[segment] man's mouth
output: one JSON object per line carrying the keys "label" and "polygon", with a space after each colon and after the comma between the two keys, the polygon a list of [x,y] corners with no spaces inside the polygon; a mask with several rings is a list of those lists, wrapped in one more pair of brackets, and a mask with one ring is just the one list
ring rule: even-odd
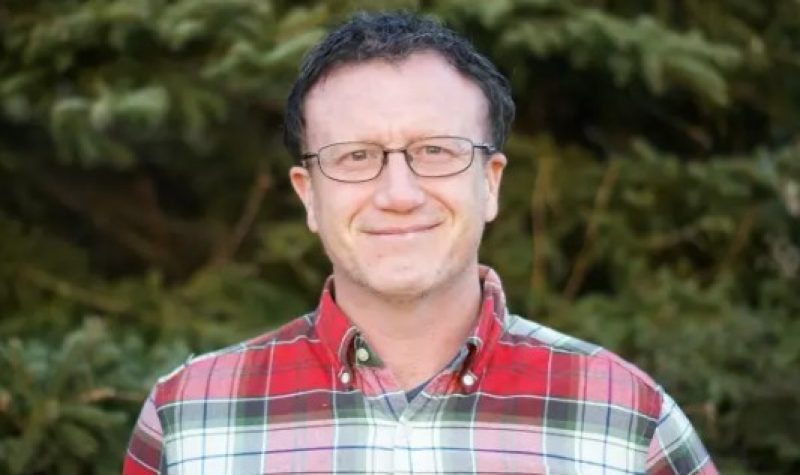
{"label": "man's mouth", "polygon": [[392,236],[398,236],[398,237],[422,233],[434,229],[439,223],[432,224],[424,224],[408,226],[391,226],[366,229],[365,233],[370,235],[391,237]]}

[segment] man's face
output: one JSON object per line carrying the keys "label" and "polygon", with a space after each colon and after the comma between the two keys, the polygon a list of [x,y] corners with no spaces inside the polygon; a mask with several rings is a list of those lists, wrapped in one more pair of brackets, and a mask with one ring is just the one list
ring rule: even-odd
{"label": "man's face", "polygon": [[[351,284],[389,299],[415,298],[444,287],[476,268],[478,247],[485,223],[492,220],[497,212],[497,194],[506,158],[498,152],[487,158],[486,153],[476,148],[474,162],[465,172],[447,177],[418,177],[410,170],[401,153],[392,153],[380,175],[372,181],[357,183],[341,183],[325,177],[314,159],[308,169],[294,166],[290,173],[292,184],[306,207],[308,228],[318,233],[332,263],[337,286]],[[320,80],[310,91],[305,102],[305,151],[315,153],[322,146],[344,141],[367,141],[381,144],[387,148],[402,148],[415,139],[441,135],[466,137],[477,143],[488,142],[488,104],[480,88],[461,74],[436,53],[416,53],[396,64],[378,60],[339,67]]]}

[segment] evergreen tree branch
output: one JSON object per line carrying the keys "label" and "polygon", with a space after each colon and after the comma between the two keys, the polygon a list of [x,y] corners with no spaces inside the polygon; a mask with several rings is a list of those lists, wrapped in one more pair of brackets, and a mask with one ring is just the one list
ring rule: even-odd
{"label": "evergreen tree branch", "polygon": [[601,218],[608,208],[612,192],[619,176],[621,165],[621,160],[612,160],[606,168],[602,181],[595,195],[593,209],[586,228],[582,247],[576,258],[569,278],[562,295],[568,300],[573,300],[580,289],[585,279],[592,260],[593,247],[596,239],[599,225]]}
{"label": "evergreen tree branch", "polygon": [[20,276],[32,284],[42,289],[53,292],[61,297],[83,304],[107,314],[119,314],[128,310],[129,306],[125,303],[103,294],[82,288],[72,283],[52,275],[40,269],[28,266],[20,268]]}
{"label": "evergreen tree branch", "polygon": [[79,395],[78,394],[77,400],[81,403],[92,404],[109,401],[120,401],[138,403],[147,395],[143,394],[131,392],[123,392],[111,387],[100,387],[98,388],[94,388]]}
{"label": "evergreen tree branch", "polygon": [[715,274],[719,276],[732,267],[737,257],[747,245],[758,215],[758,208],[755,206],[750,206],[744,213],[738,224],[734,237],[717,267]]}
{"label": "evergreen tree branch", "polygon": [[4,389],[0,389],[0,414],[6,413],[11,404],[12,400],[11,395],[8,391]]}
{"label": "evergreen tree branch", "polygon": [[248,197],[243,208],[242,213],[232,231],[227,238],[223,239],[215,249],[209,262],[207,267],[217,267],[229,261],[235,254],[250,231],[257,217],[271,184],[270,177],[263,165],[260,165],[257,172]]}
{"label": "evergreen tree branch", "polygon": [[[111,237],[119,244],[150,264],[168,269],[173,272],[177,271],[179,266],[167,244],[158,238],[161,232],[151,233],[148,226],[141,230],[130,219],[126,219],[130,214],[124,206],[119,206],[113,195],[106,197],[101,193],[97,193],[93,196],[85,191],[73,186],[59,178],[43,175],[35,177],[39,186],[62,205],[89,218],[94,226]],[[139,206],[139,212],[142,213],[143,206]]]}
{"label": "evergreen tree branch", "polygon": [[643,243],[644,248],[650,252],[659,251],[675,246],[688,241],[692,241],[701,231],[700,226],[695,225],[691,225],[666,233],[653,235],[645,239]]}
{"label": "evergreen tree branch", "polygon": [[547,203],[550,191],[553,169],[553,158],[548,154],[544,154],[539,158],[536,179],[531,199],[532,237],[532,252],[533,258],[531,280],[530,286],[538,296],[545,291],[547,283],[547,268],[546,264],[548,240],[547,225]]}

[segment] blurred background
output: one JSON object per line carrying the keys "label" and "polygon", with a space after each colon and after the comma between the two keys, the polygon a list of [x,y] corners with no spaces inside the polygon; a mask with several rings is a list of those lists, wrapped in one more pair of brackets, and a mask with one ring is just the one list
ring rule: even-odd
{"label": "blurred background", "polygon": [[797,0],[492,0],[368,1],[210,0],[4,0],[0,6],[0,474],[118,474],[124,448],[142,402],[155,379],[189,357],[254,336],[314,307],[329,266],[287,181],[291,160],[280,141],[283,103],[304,51],[354,9],[400,8],[431,13],[475,42],[511,79],[519,114],[506,151],[510,161],[503,184],[501,217],[487,229],[481,261],[498,268],[514,311],[613,350],[647,370],[683,405],[724,474],[800,474],[800,7]]}

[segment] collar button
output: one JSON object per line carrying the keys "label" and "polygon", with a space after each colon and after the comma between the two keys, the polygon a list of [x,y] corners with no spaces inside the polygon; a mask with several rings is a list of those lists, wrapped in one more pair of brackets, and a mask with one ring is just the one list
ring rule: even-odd
{"label": "collar button", "polygon": [[468,373],[468,374],[463,375],[461,379],[462,383],[466,386],[469,387],[473,386],[476,382],[476,377],[472,374]]}
{"label": "collar button", "polygon": [[365,348],[361,347],[356,350],[356,357],[360,362],[364,363],[368,361],[370,357],[369,351]]}

